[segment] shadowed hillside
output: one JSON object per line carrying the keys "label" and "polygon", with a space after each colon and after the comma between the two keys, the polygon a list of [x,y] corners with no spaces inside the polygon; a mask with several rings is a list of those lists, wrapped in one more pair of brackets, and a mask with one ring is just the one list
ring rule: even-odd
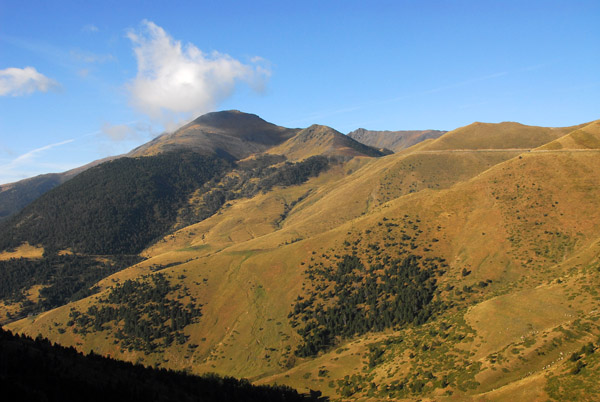
{"label": "shadowed hillside", "polygon": [[90,168],[118,157],[108,157],[62,173],[49,173],[26,179],[17,182],[0,185],[0,223],[18,212],[30,203],[45,193],[72,178],[78,174]]}
{"label": "shadowed hillside", "polygon": [[377,131],[360,128],[347,134],[351,138],[366,145],[378,148],[388,149],[396,152],[410,147],[418,143],[428,139],[435,139],[446,133],[446,131],[434,130],[421,130],[399,131]]}
{"label": "shadowed hillside", "polygon": [[4,250],[17,246],[26,241],[53,250],[70,249],[77,252],[92,254],[133,254],[139,252],[158,236],[163,234],[175,221],[177,212],[190,193],[215,176],[224,172],[230,165],[224,160],[192,153],[178,154],[171,153],[145,158],[121,158],[87,170],[61,186],[45,194],[7,222],[0,232],[0,247]]}
{"label": "shadowed hillside", "polygon": [[311,395],[303,395],[288,387],[280,386],[253,386],[246,380],[208,375],[201,377],[192,376],[182,372],[159,370],[105,358],[92,353],[85,356],[71,348],[64,348],[40,337],[35,339],[14,335],[0,328],[0,379],[3,395],[11,400],[44,401],[178,401],[283,401],[325,401],[327,398],[319,398],[315,392]]}

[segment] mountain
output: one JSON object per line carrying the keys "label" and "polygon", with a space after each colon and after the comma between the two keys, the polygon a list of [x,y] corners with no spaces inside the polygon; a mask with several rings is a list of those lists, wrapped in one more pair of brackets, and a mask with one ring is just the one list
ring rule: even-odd
{"label": "mountain", "polygon": [[45,174],[22,180],[17,182],[0,185],[0,222],[18,212],[27,205],[48,191],[72,178],[83,171],[117,157],[108,157],[62,173],[55,173]]}
{"label": "mountain", "polygon": [[7,222],[0,232],[0,248],[5,249],[17,247],[24,242],[42,245],[45,249],[58,251],[68,249],[76,252],[90,254],[134,254],[139,252],[158,236],[168,230],[175,221],[178,209],[186,202],[188,196],[206,182],[221,174],[229,167],[229,163],[221,159],[189,153],[165,153],[150,157],[138,158],[120,158],[88,169],[62,185],[46,193],[29,205]]}
{"label": "mountain", "polygon": [[135,149],[127,155],[131,157],[147,156],[165,152],[186,150],[196,152],[205,155],[215,155],[232,159],[242,159],[256,153],[262,152],[291,138],[298,130],[281,127],[267,122],[253,114],[249,114],[234,110],[206,114],[189,123],[172,133],[166,133]]}
{"label": "mountain", "polygon": [[380,149],[365,145],[329,127],[320,125],[314,125],[302,130],[285,142],[270,149],[268,153],[285,155],[288,159],[297,160],[316,155],[351,157],[360,156],[378,157],[391,153]]}
{"label": "mountain", "polygon": [[[69,250],[41,250],[37,255],[30,249],[41,244],[29,241],[30,246],[0,253],[3,297],[0,309],[15,332],[48,337],[51,341],[127,361],[203,374],[210,372],[248,378],[255,384],[285,384],[306,392],[317,389],[328,397],[346,400],[591,400],[600,392],[596,379],[600,372],[600,331],[596,283],[600,283],[600,157],[598,121],[565,128],[530,127],[516,123],[474,123],[384,157],[369,157],[350,145],[335,146],[336,131],[315,125],[266,150],[242,160],[218,159],[228,164],[221,173],[170,198],[174,203],[148,204],[147,211],[176,209],[151,241],[139,242],[128,268],[114,255],[76,255],[78,265],[106,271],[86,293],[68,299],[70,303],[27,317],[16,314],[28,305],[45,306],[59,284],[40,267],[50,263],[53,273],[71,265]],[[156,228],[151,217],[120,239],[138,238]],[[44,222],[50,217],[23,211],[16,229],[29,226],[28,220]],[[125,199],[136,195],[135,178],[124,179]],[[75,238],[93,239],[97,229],[86,233],[83,225]],[[172,159],[158,171],[174,163],[179,152],[152,156]],[[47,227],[61,227],[61,220],[78,218],[66,214]],[[9,260],[27,249],[31,258]],[[187,169],[171,169],[172,180]],[[29,233],[18,241],[35,239]],[[72,196],[83,200],[83,191]],[[115,228],[115,235],[128,228]]]}
{"label": "mountain", "polygon": [[434,130],[418,130],[396,131],[379,131],[367,130],[362,127],[347,134],[351,138],[363,144],[378,148],[388,149],[395,152],[408,148],[418,143],[428,139],[436,139],[446,133],[446,131]]}
{"label": "mountain", "polygon": [[[255,115],[232,110],[205,114],[172,133],[165,133],[124,155],[105,158],[66,172],[47,174],[0,186],[0,222],[17,213],[27,205],[45,193],[90,168],[124,156],[129,157],[151,156],[167,152],[193,152],[208,156],[217,156],[232,160],[238,160],[271,149],[270,153],[288,153],[291,159],[298,159],[294,155],[326,155],[351,156],[363,155],[370,156],[380,156],[386,153],[362,145],[351,140],[333,129],[322,127],[318,129],[314,127],[304,130],[283,128],[267,122]],[[295,139],[296,133],[301,135]]]}
{"label": "mountain", "polygon": [[254,153],[261,152],[288,139],[300,130],[279,127],[267,122],[255,115],[234,111],[224,111],[203,115],[172,133],[164,133],[153,140],[133,150],[128,154],[101,159],[63,173],[54,173],[41,175],[13,183],[0,185],[0,222],[17,213],[27,205],[45,193],[90,168],[123,156],[134,157],[155,155],[159,153],[183,151],[194,152],[206,155],[216,155],[225,157],[232,160],[244,158]]}

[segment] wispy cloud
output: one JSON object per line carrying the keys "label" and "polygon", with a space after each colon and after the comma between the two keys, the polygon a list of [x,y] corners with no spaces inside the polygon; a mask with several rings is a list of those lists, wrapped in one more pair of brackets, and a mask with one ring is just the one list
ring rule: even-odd
{"label": "wispy cloud", "polygon": [[131,40],[138,65],[137,77],[129,83],[128,87],[133,105],[148,116],[165,124],[171,123],[213,110],[222,101],[231,96],[239,82],[245,82],[256,90],[260,90],[271,73],[260,58],[254,58],[252,64],[245,64],[228,55],[217,52],[205,53],[189,42],[184,47],[181,42],[173,38],[162,28],[150,21],[143,21],[140,31],[129,31],[127,37]]}
{"label": "wispy cloud", "polygon": [[118,124],[114,125],[107,122],[104,122],[102,126],[100,133],[112,141],[118,142],[125,141],[134,140],[138,140],[143,137],[136,128],[130,125],[137,122],[133,122],[122,124]]}
{"label": "wispy cloud", "polygon": [[88,51],[84,51],[76,49],[77,50],[70,50],[70,54],[75,60],[80,61],[86,63],[103,63],[116,60],[112,54],[98,54]]}
{"label": "wispy cloud", "polygon": [[359,110],[365,105],[360,106],[352,106],[333,110],[321,112],[313,113],[303,118],[287,122],[286,125],[293,126],[299,123],[308,122],[314,123],[323,118],[335,115],[348,113]]}
{"label": "wispy cloud", "polygon": [[28,162],[35,158],[39,154],[50,149],[73,142],[75,139],[70,139],[64,141],[52,144],[37,148],[19,156],[12,161],[11,164],[16,165]]}
{"label": "wispy cloud", "polygon": [[56,163],[50,163],[37,160],[43,153],[53,148],[72,143],[74,139],[67,140],[37,148],[20,155],[4,164],[0,166],[0,183],[7,183],[17,181],[37,174],[46,173],[53,171],[64,171],[74,167],[70,164]]}
{"label": "wispy cloud", "polygon": [[470,85],[477,83],[502,77],[508,75],[510,72],[500,72],[450,84],[417,92],[410,93],[395,97],[376,101],[369,101],[352,106],[344,107],[323,113],[314,113],[304,118],[287,123],[292,125],[298,123],[308,121],[314,121],[314,119],[319,119],[339,114],[343,114],[357,111],[369,107],[380,105],[388,104],[405,100],[416,98],[420,96],[438,93]]}
{"label": "wispy cloud", "polygon": [[30,94],[36,91],[45,92],[50,90],[59,88],[60,86],[55,80],[51,79],[40,73],[33,67],[18,68],[13,67],[0,70],[0,96],[21,96]]}
{"label": "wispy cloud", "polygon": [[82,27],[82,32],[90,33],[94,33],[99,31],[99,29],[96,25],[92,24],[87,24]]}
{"label": "wispy cloud", "polygon": [[5,35],[0,35],[0,41],[4,42],[10,45],[33,53],[41,56],[59,66],[67,68],[72,68],[68,52],[66,52],[61,48],[49,43],[17,37]]}
{"label": "wispy cloud", "polygon": [[460,82],[454,83],[449,85],[436,88],[424,91],[422,94],[429,94],[433,93],[440,92],[465,86],[480,82],[489,80],[497,78],[508,75],[508,72],[499,72],[493,74],[480,77]]}
{"label": "wispy cloud", "polygon": [[69,50],[47,42],[39,41],[4,35],[0,35],[0,41],[38,55],[56,65],[85,77],[87,73],[81,74],[84,65],[111,62],[116,60],[115,56],[109,53],[97,53],[86,50],[76,49]]}

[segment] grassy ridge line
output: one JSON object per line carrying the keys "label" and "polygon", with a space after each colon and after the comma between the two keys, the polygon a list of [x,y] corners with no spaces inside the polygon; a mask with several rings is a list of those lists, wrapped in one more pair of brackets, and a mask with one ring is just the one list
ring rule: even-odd
{"label": "grassy ridge line", "polygon": [[492,148],[496,149],[517,148],[536,148],[559,138],[571,132],[590,123],[587,123],[575,126],[555,128],[531,126],[524,125],[512,122],[505,122],[496,124],[476,122],[449,132],[428,144],[427,149],[432,150],[473,149],[487,149]]}

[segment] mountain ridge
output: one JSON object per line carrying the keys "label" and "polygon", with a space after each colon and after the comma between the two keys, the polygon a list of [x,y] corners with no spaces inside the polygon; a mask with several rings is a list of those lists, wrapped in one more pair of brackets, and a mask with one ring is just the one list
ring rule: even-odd
{"label": "mountain ridge", "polygon": [[284,155],[290,159],[295,160],[303,159],[315,155],[340,156],[346,157],[363,156],[376,157],[383,156],[390,153],[364,144],[349,137],[328,126],[314,124],[305,129],[301,130],[295,135],[283,143],[270,149],[268,153]]}
{"label": "mountain ridge", "polygon": [[379,148],[385,148],[395,152],[408,148],[418,143],[428,139],[436,139],[448,131],[436,130],[420,130],[386,131],[369,130],[360,128],[347,134],[349,137],[365,144]]}

